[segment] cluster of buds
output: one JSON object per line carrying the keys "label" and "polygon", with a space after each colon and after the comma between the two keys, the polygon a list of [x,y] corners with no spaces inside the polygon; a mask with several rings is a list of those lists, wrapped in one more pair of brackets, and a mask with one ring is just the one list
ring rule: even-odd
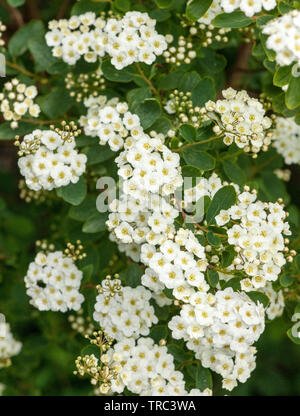
{"label": "cluster of buds", "polygon": [[[38,130],[35,130],[35,134],[26,135],[22,141],[19,135],[16,135],[15,138],[14,145],[19,148],[18,152],[18,156],[21,157],[30,155],[34,155],[39,149],[41,145],[41,135],[42,131]],[[65,121],[61,121],[61,128],[53,125],[50,126],[50,129],[58,134],[64,142],[71,143],[73,142],[75,138],[81,134],[81,130],[77,126],[73,120],[68,125]]]}
{"label": "cluster of buds", "polygon": [[99,294],[104,294],[106,295],[105,300],[108,304],[111,298],[117,295],[120,296],[122,295],[122,287],[121,282],[119,278],[119,274],[115,274],[113,277],[111,275],[107,275],[105,279],[103,280],[101,285],[97,285],[96,289],[97,289]]}
{"label": "cluster of buds", "polygon": [[45,239],[41,240],[37,240],[35,244],[36,244],[37,249],[44,252],[46,255],[55,250],[55,247],[53,243],[50,243]]}
{"label": "cluster of buds", "polygon": [[75,314],[69,315],[68,319],[71,325],[71,328],[79,333],[83,335],[84,334],[90,336],[92,335],[95,330],[95,328],[89,316],[85,317],[83,315],[83,308],[79,309],[79,310],[75,316]]}
{"label": "cluster of buds", "polygon": [[191,36],[197,36],[201,42],[201,46],[207,47],[213,43],[226,43],[229,41],[228,34],[232,29],[230,28],[216,28],[211,24],[207,25],[203,23],[200,23],[197,28],[196,23],[198,22],[194,22],[189,31]]}
{"label": "cluster of buds", "polygon": [[102,75],[103,74],[100,68],[94,72],[86,74],[84,73],[77,75],[73,73],[68,73],[65,79],[66,87],[70,92],[70,96],[75,98],[77,102],[82,102],[86,98],[92,95],[96,97],[99,93],[99,90],[103,90],[106,88],[105,84],[105,80]]}
{"label": "cluster of buds", "polygon": [[190,40],[186,40],[184,36],[180,36],[178,40],[178,45],[176,46],[170,46],[163,54],[164,57],[167,63],[176,64],[174,65],[179,66],[184,63],[188,64],[192,62],[190,61],[196,57],[196,52],[193,48],[193,44]]}
{"label": "cluster of buds", "polygon": [[64,257],[72,258],[73,261],[81,260],[86,257],[87,254],[83,252],[83,245],[82,245],[80,240],[77,240],[75,244],[73,244],[70,242],[67,243],[67,247],[64,251]]}
{"label": "cluster of buds", "polygon": [[56,127],[53,125],[50,126],[50,129],[54,131],[61,136],[62,140],[65,142],[72,143],[76,137],[78,137],[82,132],[78,127],[74,121],[72,121],[68,124],[64,121],[62,121],[61,124],[62,128]]}
{"label": "cluster of buds", "polygon": [[34,134],[36,135],[27,135],[21,142],[19,134],[15,136],[15,138],[14,145],[19,148],[18,152],[18,156],[21,157],[30,155],[34,155],[38,150],[40,147],[41,143],[41,139],[39,134]]}
{"label": "cluster of buds", "polygon": [[252,42],[255,38],[255,30],[253,26],[251,24],[250,26],[239,28],[237,29],[240,34],[242,35],[244,44],[245,43],[249,43]]}
{"label": "cluster of buds", "polygon": [[90,378],[91,384],[97,388],[101,394],[105,394],[109,391],[111,386],[111,382],[117,378],[119,374],[118,368],[114,366],[110,366],[110,363],[103,359],[102,361],[101,356],[104,354],[110,349],[114,341],[114,340],[106,335],[103,331],[99,330],[92,333],[93,337],[86,335],[86,338],[89,339],[91,344],[99,348],[99,355],[100,359],[93,354],[82,356],[84,357],[78,356],[75,361],[76,369],[73,374],[81,376],[88,375]]}
{"label": "cluster of buds", "polygon": [[[191,98],[191,92],[187,92],[185,93],[181,91],[175,90],[169,95],[169,98],[164,108],[170,114],[176,115],[177,121],[174,123],[178,126],[183,123],[190,123],[196,128],[200,127],[202,123],[201,113],[200,115],[201,108],[193,105]],[[168,133],[168,137],[174,137],[176,131],[171,129]]]}
{"label": "cluster of buds", "polygon": [[2,46],[2,48],[5,44],[5,42],[3,38],[2,37],[4,31],[5,33],[6,27],[2,22],[1,20],[0,22],[0,46]]}
{"label": "cluster of buds", "polygon": [[30,202],[35,201],[39,203],[42,203],[46,201],[48,192],[44,190],[41,190],[35,191],[28,188],[25,182],[25,180],[21,179],[20,178],[18,185],[20,192],[19,197],[27,203],[32,203]]}

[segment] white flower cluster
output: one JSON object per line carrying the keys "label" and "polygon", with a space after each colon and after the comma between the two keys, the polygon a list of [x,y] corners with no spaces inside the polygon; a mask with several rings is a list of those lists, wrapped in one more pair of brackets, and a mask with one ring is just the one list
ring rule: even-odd
{"label": "white flower cluster", "polygon": [[274,132],[273,141],[273,145],[276,149],[279,154],[283,157],[286,164],[300,164],[300,126],[296,124],[293,118],[286,118],[278,117],[277,119],[276,128]]}
{"label": "white flower cluster", "polygon": [[[122,393],[125,387],[133,393],[143,396],[174,396],[178,395],[201,396],[212,396],[211,389],[206,389],[202,392],[198,389],[193,389],[188,393],[185,388],[185,383],[183,375],[180,371],[175,371],[174,359],[172,355],[168,353],[167,347],[155,344],[153,340],[149,338],[140,338],[136,341],[133,337],[116,343],[107,353],[101,356],[101,360],[111,368],[115,368],[118,373],[118,377],[111,382],[111,392],[116,393]],[[100,388],[101,393],[109,393],[103,384]],[[97,365],[97,360],[95,357],[95,368]]]}
{"label": "white flower cluster", "polygon": [[187,343],[187,347],[195,352],[196,358],[200,359],[203,366],[209,368],[222,376],[224,389],[231,390],[237,385],[237,381],[244,383],[249,377],[251,372],[255,367],[255,358],[256,348],[252,346],[258,339],[264,330],[264,309],[262,303],[255,304],[246,294],[234,292],[232,288],[217,291],[215,295],[207,293],[208,289],[196,292],[189,298],[188,303],[183,305],[179,315],[172,318],[169,324],[174,339],[184,339]]}
{"label": "white flower cluster", "polygon": [[154,245],[144,244],[141,249],[141,261],[148,267],[142,279],[143,284],[147,286],[153,291],[158,293],[165,287],[173,290],[173,294],[177,300],[183,300],[188,299],[194,293],[196,288],[199,290],[208,290],[209,286],[206,282],[203,272],[206,270],[208,264],[206,258],[204,248],[191,231],[180,228],[176,234],[173,242],[170,238],[161,244],[157,251]]}
{"label": "white flower cluster", "polygon": [[15,78],[10,81],[5,83],[2,93],[0,93],[0,110],[2,114],[5,121],[10,121],[10,125],[12,129],[16,129],[19,126],[18,121],[28,113],[33,117],[38,117],[40,113],[40,106],[34,103],[34,99],[38,93],[37,88],[33,85],[27,86],[19,81],[19,80]]}
{"label": "white flower cluster", "polygon": [[107,54],[112,58],[111,63],[119,70],[135,62],[143,62],[150,65],[155,61],[157,55],[161,55],[167,47],[167,43],[164,36],[158,34],[155,28],[156,21],[150,18],[148,14],[135,11],[126,13],[122,19],[111,18],[106,21],[99,17],[97,19],[95,13],[89,12],[79,16],[72,16],[69,20],[63,19],[58,21],[54,20],[48,23],[50,31],[46,34],[46,41],[49,47],[53,47],[52,52],[54,56],[62,58],[64,62],[73,65],[83,56],[87,62],[96,62],[97,59]]}
{"label": "white flower cluster", "polygon": [[83,102],[88,109],[87,116],[81,116],[79,121],[81,126],[84,127],[84,131],[86,135],[94,137],[99,137],[99,144],[104,146],[107,142],[112,151],[118,151],[124,147],[124,142],[127,141],[127,146],[128,148],[128,143],[144,138],[145,135],[141,126],[139,117],[129,111],[127,103],[123,102],[119,102],[118,98],[114,98],[109,100],[104,96],[95,97],[91,96]]}
{"label": "white flower cluster", "polygon": [[272,284],[271,282],[267,282],[265,287],[260,290],[262,292],[268,296],[270,302],[269,303],[266,310],[266,314],[268,319],[271,320],[281,316],[283,312],[285,305],[284,297],[283,294],[282,290],[276,291],[273,289]]}
{"label": "white flower cluster", "polygon": [[68,185],[70,183],[77,183],[81,175],[85,172],[87,159],[86,155],[78,153],[75,147],[75,140],[64,140],[64,137],[59,134],[55,131],[49,130],[34,130],[32,133],[25,136],[23,142],[29,148],[34,144],[38,143],[36,151],[19,158],[18,163],[21,173],[25,178],[26,185],[32,190],[37,191],[43,189],[49,191],[59,187]]}
{"label": "white flower cluster", "polygon": [[[231,270],[234,266],[236,270],[242,270],[247,274],[248,278],[242,280],[241,284],[244,291],[255,290],[264,287],[268,281],[276,281],[282,267],[287,262],[284,255],[285,249],[285,244],[284,235],[290,235],[289,223],[285,221],[287,214],[279,203],[264,203],[257,200],[256,193],[246,191],[239,194],[237,203],[227,210],[221,210],[216,219],[217,225],[227,228],[228,243],[235,246],[235,250],[237,255],[231,267]],[[234,220],[234,226],[229,222]]]}
{"label": "white flower cluster", "polygon": [[300,10],[294,10],[289,13],[269,21],[264,27],[262,32],[268,36],[266,44],[269,49],[275,51],[277,64],[281,66],[288,66],[294,62],[300,65],[300,42],[299,38],[300,24]]}
{"label": "white flower cluster", "polygon": [[18,341],[15,340],[11,331],[10,326],[8,323],[1,323],[0,342],[0,368],[3,367],[10,365],[10,360],[11,358],[19,353],[22,347],[22,343]]}
{"label": "white flower cluster", "polygon": [[230,145],[234,141],[237,146],[247,152],[258,153],[261,149],[266,151],[272,140],[272,132],[269,131],[272,125],[272,120],[264,114],[266,113],[261,102],[254,98],[250,98],[246,91],[243,90],[238,92],[231,88],[222,91],[223,98],[214,102],[209,100],[201,111],[203,115],[204,120],[211,120],[215,123],[214,132],[219,135],[224,137],[223,141],[226,145]]}
{"label": "white flower cluster", "polygon": [[103,293],[97,295],[93,318],[100,326],[108,336],[120,341],[124,338],[128,337],[137,338],[141,335],[145,336],[149,334],[149,328],[158,322],[154,312],[154,308],[150,305],[149,301],[151,297],[151,292],[141,286],[134,288],[128,286],[122,287],[122,291],[111,297],[106,295],[105,289],[107,288],[107,279],[102,282]]}
{"label": "white flower cluster", "polygon": [[[174,231],[173,221],[178,215],[178,210],[166,200],[182,183],[179,164],[179,156],[168,149],[164,144],[164,135],[152,132],[148,136],[139,125],[139,118],[129,112],[126,121],[129,127],[133,122],[136,127],[131,129],[124,142],[124,150],[115,160],[119,169],[118,173],[121,180],[120,188],[121,192],[120,199],[113,200],[110,204],[111,213],[107,222],[108,229],[113,232],[112,238],[123,244],[119,247],[136,261],[139,261],[139,246],[144,243],[155,244],[166,239],[168,234]],[[116,106],[124,109],[125,115],[127,110],[127,104],[121,103]],[[111,113],[112,107],[104,107],[104,114]]]}
{"label": "white flower cluster", "polygon": [[84,299],[84,296],[79,291],[83,274],[76,266],[72,258],[65,257],[62,251],[55,251],[48,254],[40,251],[36,256],[34,262],[30,263],[27,273],[24,279],[27,290],[27,295],[31,297],[30,304],[42,311],[50,310],[55,311],[65,312],[69,310],[79,310]]}

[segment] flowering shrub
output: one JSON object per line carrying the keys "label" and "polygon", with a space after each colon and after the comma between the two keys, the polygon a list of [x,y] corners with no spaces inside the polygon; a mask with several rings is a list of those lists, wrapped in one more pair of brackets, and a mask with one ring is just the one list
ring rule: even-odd
{"label": "flowering shrub", "polygon": [[[0,5],[0,45],[6,73],[1,82],[0,178],[0,395],[94,395],[209,396],[215,394],[296,394],[299,364],[300,278],[300,215],[299,208],[300,120],[299,24],[300,2],[292,0],[174,0],[52,1],[51,5],[41,1],[9,0]],[[280,364],[276,370],[275,356]]]}

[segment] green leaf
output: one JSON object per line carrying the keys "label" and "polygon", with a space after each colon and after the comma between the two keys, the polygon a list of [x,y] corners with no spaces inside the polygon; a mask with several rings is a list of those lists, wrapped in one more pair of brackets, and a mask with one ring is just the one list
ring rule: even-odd
{"label": "green leaf", "polygon": [[98,164],[110,159],[115,156],[115,152],[114,152],[107,146],[102,146],[98,144],[93,146],[89,147],[86,153],[88,159],[87,164],[90,165]]}
{"label": "green leaf", "polygon": [[224,269],[225,268],[232,264],[233,261],[236,256],[236,253],[233,246],[229,246],[226,250],[222,252],[222,256],[221,265]]}
{"label": "green leaf", "polygon": [[161,9],[163,9],[168,8],[172,6],[174,2],[174,0],[154,0],[156,5]]}
{"label": "green leaf", "polygon": [[154,19],[158,22],[161,22],[167,20],[170,16],[170,12],[164,9],[156,9],[149,12],[149,16],[153,19]]}
{"label": "green leaf", "polygon": [[277,87],[282,87],[288,84],[291,78],[291,70],[293,65],[289,65],[291,66],[279,66],[276,71],[274,75],[273,80],[274,85],[279,86]]}
{"label": "green leaf", "polygon": [[123,83],[131,82],[134,78],[136,75],[132,69],[130,72],[130,67],[123,68],[122,70],[117,70],[111,63],[109,59],[106,59],[102,64],[101,68],[103,73],[104,77],[110,81],[116,82]]}
{"label": "green leaf", "polygon": [[187,164],[198,168],[203,171],[206,171],[211,170],[215,168],[216,160],[216,159],[206,152],[202,151],[196,151],[191,148],[189,149],[183,149],[182,154],[184,159]]}
{"label": "green leaf", "polygon": [[68,91],[61,87],[54,87],[50,93],[46,95],[41,99],[40,104],[41,109],[49,118],[54,119],[59,117],[66,113],[71,107],[73,103],[73,101]]}
{"label": "green leaf", "polygon": [[[299,345],[300,345],[300,337],[295,337],[292,333],[293,327],[289,329],[288,328],[287,334],[291,341],[296,344]],[[300,331],[300,325],[296,324],[295,325],[295,326],[298,325],[298,334]]]}
{"label": "green leaf", "polygon": [[298,254],[294,259],[294,263],[298,271],[300,271],[300,254]]}
{"label": "green leaf", "polygon": [[166,326],[162,325],[154,325],[156,326],[152,326],[150,330],[149,337],[150,337],[156,342],[154,343],[159,343],[160,340],[165,339],[166,339],[168,334],[168,330]]}
{"label": "green leaf", "polygon": [[30,51],[33,56],[37,66],[39,72],[45,70],[55,64],[57,60],[55,57],[54,58],[50,49],[47,45],[44,39],[43,39],[39,38],[30,39],[28,43],[28,47]]}
{"label": "green leaf", "polygon": [[186,9],[186,15],[190,20],[195,21],[202,17],[209,8],[211,5],[213,0],[193,0],[189,2],[188,3]]}
{"label": "green leaf", "polygon": [[168,118],[164,117],[159,117],[153,124],[151,127],[151,129],[159,133],[161,133],[165,134],[172,128],[172,124]]}
{"label": "green leaf", "polygon": [[207,239],[209,244],[216,247],[219,247],[221,243],[221,239],[211,231],[210,230],[207,234]]}
{"label": "green leaf", "polygon": [[59,193],[62,198],[67,202],[71,204],[76,206],[82,203],[86,196],[87,190],[87,185],[85,180],[83,176],[81,176],[79,180],[76,184],[70,183],[69,185],[59,188]]}
{"label": "green leaf", "polygon": [[190,384],[190,388],[196,388],[200,390],[201,391],[205,390],[207,388],[212,389],[212,378],[211,373],[209,369],[203,367],[200,362],[196,364],[190,363],[192,364],[187,364],[184,368],[184,372],[192,379],[192,383],[188,383]]}
{"label": "green leaf", "polygon": [[97,213],[96,206],[96,197],[92,196],[88,196],[80,205],[71,207],[69,213],[69,217],[77,221],[85,222],[86,220]]}
{"label": "green leaf", "polygon": [[147,129],[152,126],[154,122],[158,119],[161,113],[161,108],[157,100],[153,99],[147,99],[136,108],[135,113],[139,116],[141,124],[144,129]]}
{"label": "green leaf", "polygon": [[280,283],[283,287],[287,287],[291,286],[294,282],[295,281],[292,275],[288,273],[285,273],[281,275],[279,279]]}
{"label": "green leaf", "polygon": [[130,9],[131,4],[130,0],[115,0],[113,3],[113,4],[117,9],[122,11],[125,12],[129,11]]}
{"label": "green leaf", "polygon": [[11,129],[10,124],[10,122],[5,122],[0,124],[0,140],[4,140],[15,139],[16,134],[17,135],[24,135],[30,133],[37,128],[37,125],[29,123],[24,122],[20,122],[18,123],[19,125],[17,129]]}
{"label": "green leaf", "polygon": [[88,220],[83,224],[82,231],[85,233],[96,233],[107,230],[106,229],[106,222],[108,217],[108,213],[98,213],[88,218]]}
{"label": "green leaf", "polygon": [[183,72],[179,71],[177,72],[170,72],[172,73],[166,75],[162,75],[159,81],[158,86],[159,90],[169,90],[177,88],[183,76]]}
{"label": "green leaf", "polygon": [[185,352],[179,345],[173,344],[168,344],[167,349],[168,347],[168,352],[173,355],[175,362],[178,364],[182,363],[186,361],[189,361],[193,356],[191,352]]}
{"label": "green leaf", "polygon": [[192,142],[196,141],[197,133],[196,128],[189,124],[182,124],[179,129],[179,132],[183,139],[187,142]]}
{"label": "green leaf", "polygon": [[142,102],[146,99],[151,98],[152,95],[149,87],[142,87],[138,88],[135,88],[129,91],[127,95],[127,99],[129,103],[130,109],[133,113],[135,110],[139,105]]}
{"label": "green leaf", "polygon": [[38,37],[43,40],[45,31],[42,21],[36,21],[34,20],[29,23],[23,26],[16,32],[14,34],[11,38],[8,44],[8,51],[12,57],[16,57],[22,55],[28,48],[28,42],[32,39]]}
{"label": "green leaf", "polygon": [[80,354],[83,358],[86,355],[95,355],[96,358],[99,358],[100,356],[100,348],[95,345],[88,345],[81,350]]}
{"label": "green leaf", "polygon": [[219,214],[222,209],[226,210],[230,208],[231,206],[235,204],[236,200],[237,197],[236,192],[233,186],[226,186],[219,189],[214,196],[210,205],[207,212],[206,219],[209,225],[215,222],[215,217]]}
{"label": "green leaf", "polygon": [[82,283],[87,283],[91,278],[93,274],[94,268],[93,264],[91,264],[84,266],[82,269],[83,275],[82,279]]}
{"label": "green leaf", "polygon": [[191,71],[193,72],[188,72],[183,75],[180,80],[178,87],[182,92],[192,92],[195,87],[200,83],[201,79],[199,75],[196,71]]}
{"label": "green leaf", "polygon": [[102,11],[107,7],[108,3],[108,2],[103,1],[87,0],[80,0],[73,6],[71,11],[71,15],[79,15],[83,14],[87,12],[94,12],[96,13]]}
{"label": "green leaf", "polygon": [[7,0],[8,4],[14,7],[18,7],[24,4],[26,0]]}
{"label": "green leaf", "polygon": [[225,173],[230,180],[235,183],[239,185],[244,185],[246,181],[246,175],[242,169],[235,163],[232,162],[228,160],[224,160],[222,164]]}
{"label": "green leaf", "polygon": [[213,288],[215,288],[217,285],[219,281],[219,275],[217,271],[210,269],[208,269],[207,272],[207,278],[209,285]]}
{"label": "green leaf", "polygon": [[239,11],[235,11],[232,13],[223,13],[216,16],[212,23],[215,27],[219,27],[220,28],[224,27],[229,28],[236,28],[245,27],[253,23],[252,19],[246,16],[243,12]]}
{"label": "green leaf", "polygon": [[241,290],[241,286],[240,284],[241,278],[239,277],[234,277],[224,283],[222,286],[222,290],[223,290],[228,287],[234,288],[233,289],[234,291],[238,291]]}
{"label": "green leaf", "polygon": [[140,285],[141,285],[141,277],[143,274],[143,270],[136,263],[132,263],[127,269],[122,271],[120,274],[120,278],[124,286],[130,286],[134,288]]}
{"label": "green leaf", "polygon": [[289,109],[293,109],[299,106],[300,104],[300,77],[292,77],[290,81],[288,89],[286,93],[285,100],[286,105]]}
{"label": "green leaf", "polygon": [[268,296],[261,292],[253,291],[249,292],[247,292],[247,294],[250,298],[250,299],[256,303],[259,302],[266,308],[268,305],[270,301],[268,297]]}
{"label": "green leaf", "polygon": [[[200,178],[202,177],[202,173],[200,169],[190,165],[185,165],[183,166],[182,167],[182,177],[185,178]],[[192,187],[192,184],[191,185]]]}
{"label": "green leaf", "polygon": [[194,106],[203,106],[206,102],[210,100],[214,100],[216,95],[215,86],[213,81],[211,78],[205,77],[204,79],[200,81],[192,91],[192,101]]}

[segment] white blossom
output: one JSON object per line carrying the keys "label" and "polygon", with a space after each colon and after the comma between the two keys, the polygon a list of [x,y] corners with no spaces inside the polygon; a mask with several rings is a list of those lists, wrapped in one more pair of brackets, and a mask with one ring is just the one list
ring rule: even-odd
{"label": "white blossom", "polygon": [[30,304],[42,311],[50,310],[55,311],[65,312],[69,310],[79,310],[84,299],[84,297],[79,291],[83,275],[82,271],[78,269],[72,258],[64,257],[63,251],[56,251],[46,254],[40,251],[36,256],[34,262],[30,263],[27,273],[24,279],[27,290],[26,291],[27,295],[31,298]]}

